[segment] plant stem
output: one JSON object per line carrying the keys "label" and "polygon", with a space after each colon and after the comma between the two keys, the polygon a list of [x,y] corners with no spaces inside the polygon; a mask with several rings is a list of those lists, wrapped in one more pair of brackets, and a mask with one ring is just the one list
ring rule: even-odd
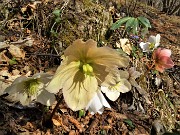
{"label": "plant stem", "polygon": [[147,75],[154,66],[155,64],[155,62],[153,62],[153,63],[143,75],[141,76],[140,77],[137,82],[139,83],[139,82],[143,80],[143,78],[147,76]]}
{"label": "plant stem", "polygon": [[61,94],[59,99],[54,109],[53,110],[53,111],[50,116],[49,119],[50,120],[52,120],[53,117],[60,104],[63,99],[63,95]]}

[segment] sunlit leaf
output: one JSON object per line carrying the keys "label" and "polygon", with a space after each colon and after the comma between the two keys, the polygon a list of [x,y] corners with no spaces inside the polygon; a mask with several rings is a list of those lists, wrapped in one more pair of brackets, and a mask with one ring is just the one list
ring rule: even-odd
{"label": "sunlit leaf", "polygon": [[141,16],[137,18],[141,23],[142,24],[146,27],[149,28],[147,27],[151,28],[151,26],[149,20],[146,18]]}
{"label": "sunlit leaf", "polygon": [[59,17],[61,13],[61,10],[57,9],[52,12],[56,17]]}
{"label": "sunlit leaf", "polygon": [[132,18],[130,17],[125,17],[121,19],[120,19],[114,23],[112,25],[110,29],[113,30],[117,29],[124,23],[130,19]]}
{"label": "sunlit leaf", "polygon": [[134,126],[132,121],[130,119],[126,119],[123,121],[131,127],[131,128],[135,128],[135,126]]}

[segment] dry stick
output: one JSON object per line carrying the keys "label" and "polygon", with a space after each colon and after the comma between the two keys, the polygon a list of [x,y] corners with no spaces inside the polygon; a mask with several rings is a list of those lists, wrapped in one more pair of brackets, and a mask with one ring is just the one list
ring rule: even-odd
{"label": "dry stick", "polygon": [[60,57],[60,55],[50,54],[38,54],[30,53],[26,53],[26,55],[31,55],[44,56],[49,56],[56,57]]}
{"label": "dry stick", "polygon": [[53,110],[53,111],[50,116],[49,120],[52,120],[53,117],[60,104],[63,99],[63,95],[61,94],[59,99],[58,100],[58,101],[54,109]]}
{"label": "dry stick", "polygon": [[138,84],[141,80],[142,81],[143,78],[148,74],[155,64],[155,62],[153,62],[153,63],[145,73],[141,76],[137,82]]}

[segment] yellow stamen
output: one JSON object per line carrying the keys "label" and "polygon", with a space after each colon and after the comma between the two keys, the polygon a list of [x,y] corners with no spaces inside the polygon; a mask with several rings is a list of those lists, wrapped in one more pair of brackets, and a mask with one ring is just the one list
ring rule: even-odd
{"label": "yellow stamen", "polygon": [[93,71],[92,65],[91,67],[89,64],[85,64],[81,67],[83,68],[83,72],[88,75],[92,75]]}
{"label": "yellow stamen", "polygon": [[155,45],[156,44],[152,43],[149,45],[149,47],[151,50],[154,49]]}
{"label": "yellow stamen", "polygon": [[38,86],[39,88],[40,83],[38,79],[33,79],[26,81],[24,84],[25,91],[28,95],[29,96],[35,95],[38,91]]}
{"label": "yellow stamen", "polygon": [[122,84],[122,82],[119,82],[113,86],[109,86],[109,89],[113,91],[117,91]]}

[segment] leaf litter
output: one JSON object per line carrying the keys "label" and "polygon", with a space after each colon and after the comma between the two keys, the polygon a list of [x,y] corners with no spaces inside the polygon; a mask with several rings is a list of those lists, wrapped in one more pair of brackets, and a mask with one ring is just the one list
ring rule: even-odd
{"label": "leaf litter", "polygon": [[[157,133],[165,129],[164,128],[168,129],[168,125],[174,126],[169,128],[179,129],[180,114],[179,91],[179,80],[178,76],[180,75],[178,71],[180,66],[179,59],[179,37],[175,34],[178,24],[170,21],[168,23],[160,24],[157,19],[148,18],[155,26],[155,30],[149,32],[152,34],[161,32],[163,45],[173,50],[173,61],[175,61],[176,67],[175,65],[176,70],[171,69],[167,71],[167,73],[157,76],[162,79],[160,84],[155,76],[155,86],[152,79],[143,80],[149,84],[141,84],[143,89],[136,89],[133,91],[121,95],[120,99],[113,103],[110,102],[113,108],[111,109],[106,108],[102,115],[97,114],[92,115],[87,112],[84,117],[78,118],[78,112],[71,111],[65,104],[64,99],[62,102],[58,110],[52,120],[53,128],[48,129],[42,124],[43,116],[53,111],[52,108],[48,108],[37,103],[32,106],[32,108],[27,107],[16,107],[20,103],[13,102],[12,97],[3,94],[0,99],[0,133],[5,134],[18,134],[22,133],[45,134],[78,134],[82,133],[89,134],[120,134],[124,135],[129,134],[146,135],[150,133],[153,125]],[[108,25],[102,17],[98,20],[93,18],[98,18],[103,15],[107,14],[108,10],[104,10],[110,5],[103,5],[103,3],[95,4],[84,0],[84,2],[67,2],[65,3],[57,1],[53,2],[49,0],[48,1],[26,2],[22,3],[22,8],[16,12],[12,18],[11,13],[7,13],[10,19],[4,18],[8,28],[8,32],[0,33],[0,35],[5,36],[5,40],[0,42],[0,93],[3,93],[3,90],[10,85],[13,80],[22,75],[32,76],[34,74],[38,72],[44,72],[48,71],[52,72],[52,67],[57,67],[61,61],[59,56],[71,42],[80,37],[86,39],[93,38],[96,40],[98,36],[99,43],[104,40],[99,30],[106,25]],[[60,37],[56,37],[47,32],[52,28],[53,19],[55,19],[52,13],[55,7],[61,9],[63,6],[63,11],[61,15],[62,19],[61,23],[54,26],[54,30],[58,32],[63,29],[65,33],[61,33]],[[120,42],[118,32],[114,33],[113,40],[109,43],[115,44]],[[122,47],[128,55],[132,51],[130,43],[126,48]],[[18,9],[17,7],[18,3],[12,2],[11,8]],[[161,14],[157,15],[161,20],[168,18],[168,16],[162,16]],[[85,28],[84,37],[81,37],[82,31],[78,28]],[[136,14],[140,14],[145,9],[141,7]],[[163,30],[167,25],[171,25],[170,29],[163,31]],[[144,67],[139,64],[139,72]],[[168,123],[167,118],[171,118],[171,123]],[[117,44],[119,48],[125,45]],[[4,6],[4,10],[7,5],[3,1]],[[81,18],[80,27],[78,23]],[[40,12],[43,8],[44,13]],[[105,20],[110,22],[113,20],[109,19],[110,20]],[[133,109],[129,109],[130,105]],[[160,90],[163,89],[163,94]],[[118,2],[114,4],[118,5]],[[133,99],[131,95],[134,95]],[[154,12],[159,12],[155,10]]]}

